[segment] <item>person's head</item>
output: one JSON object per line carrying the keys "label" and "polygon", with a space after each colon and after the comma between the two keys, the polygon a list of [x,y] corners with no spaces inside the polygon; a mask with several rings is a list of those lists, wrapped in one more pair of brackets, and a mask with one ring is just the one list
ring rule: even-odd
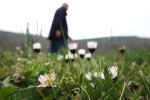
{"label": "person's head", "polygon": [[62,7],[63,6],[67,11],[69,5],[67,3],[63,3]]}

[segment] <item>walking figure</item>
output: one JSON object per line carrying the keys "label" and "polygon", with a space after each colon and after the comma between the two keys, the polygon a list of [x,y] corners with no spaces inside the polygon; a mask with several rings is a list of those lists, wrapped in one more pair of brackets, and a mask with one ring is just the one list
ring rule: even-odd
{"label": "walking figure", "polygon": [[51,27],[49,34],[48,40],[49,40],[51,44],[50,45],[50,52],[48,53],[52,54],[57,53],[63,49],[67,48],[67,44],[66,44],[68,39],[70,39],[71,41],[71,39],[68,35],[68,27],[66,18],[67,14],[66,12],[68,8],[68,4],[67,3],[63,3],[63,5],[59,8],[56,10],[53,21]]}

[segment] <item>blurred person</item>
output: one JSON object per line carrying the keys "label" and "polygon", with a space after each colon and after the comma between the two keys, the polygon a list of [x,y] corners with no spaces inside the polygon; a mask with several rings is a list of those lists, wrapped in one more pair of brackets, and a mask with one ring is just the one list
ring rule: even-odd
{"label": "blurred person", "polygon": [[67,15],[68,5],[67,3],[63,3],[63,5],[59,8],[56,10],[52,23],[48,38],[48,39],[50,42],[50,46],[49,53],[52,54],[60,52],[62,49],[66,49],[67,47],[67,42],[68,38],[70,41],[71,39],[68,34],[68,27],[66,17]]}

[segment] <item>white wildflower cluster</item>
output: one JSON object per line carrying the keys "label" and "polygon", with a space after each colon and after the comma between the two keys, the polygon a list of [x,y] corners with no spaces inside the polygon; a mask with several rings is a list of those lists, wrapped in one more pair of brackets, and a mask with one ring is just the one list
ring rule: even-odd
{"label": "white wildflower cluster", "polygon": [[40,83],[41,84],[37,87],[54,87],[55,85],[56,78],[56,74],[53,72],[54,73],[47,74],[45,73],[44,75],[40,75],[38,79]]}
{"label": "white wildflower cluster", "polygon": [[95,78],[105,79],[104,73],[102,72],[94,72],[93,75]]}
{"label": "white wildflower cluster", "polygon": [[102,72],[96,72],[90,73],[92,72],[87,72],[85,75],[85,77],[87,80],[91,80],[93,77],[101,79],[105,79],[104,73]]}
{"label": "white wildflower cluster", "polygon": [[[85,74],[85,78],[88,80],[91,80],[93,77],[101,79],[105,79],[105,75],[104,75],[103,71],[99,72],[95,72],[91,73],[93,72],[88,72]],[[108,71],[110,75],[111,73],[112,77],[110,78],[115,79],[118,75],[118,66],[112,66],[108,67]]]}
{"label": "white wildflower cluster", "polygon": [[118,66],[110,66],[108,69],[109,73],[112,75],[112,79],[116,78],[118,75]]}
{"label": "white wildflower cluster", "polygon": [[75,58],[75,56],[76,54],[73,55],[71,52],[68,52],[65,56],[65,60],[67,61],[71,61],[69,60],[73,61]]}
{"label": "white wildflower cluster", "polygon": [[49,66],[50,64],[50,62],[48,62],[44,63],[45,66]]}
{"label": "white wildflower cluster", "polygon": [[28,63],[28,60],[25,58],[18,57],[16,60],[19,62],[26,63]]}
{"label": "white wildflower cluster", "polygon": [[[97,42],[94,41],[89,41],[89,42],[87,42],[87,48],[88,48],[89,52],[86,52],[86,50],[82,48],[80,48],[79,50],[78,45],[76,42],[70,43],[68,44],[68,47],[70,51],[73,54],[73,57],[75,54],[78,54],[80,56],[80,58],[84,58],[88,60],[90,60],[92,56],[92,54],[94,53],[97,47]],[[89,53],[90,52],[90,53]]]}

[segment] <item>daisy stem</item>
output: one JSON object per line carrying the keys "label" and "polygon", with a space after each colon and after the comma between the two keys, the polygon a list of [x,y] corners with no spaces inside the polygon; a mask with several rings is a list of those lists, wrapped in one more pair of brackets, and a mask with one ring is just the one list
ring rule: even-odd
{"label": "daisy stem", "polygon": [[37,61],[41,67],[43,66],[41,62],[41,60],[39,56],[39,54],[36,55]]}
{"label": "daisy stem", "polygon": [[89,95],[87,91],[81,86],[80,86],[83,91],[87,94],[88,98],[88,100],[91,100]]}
{"label": "daisy stem", "polygon": [[92,57],[91,60],[92,58],[92,62],[96,67],[97,69],[98,67],[98,66],[96,62],[95,58]]}
{"label": "daisy stem", "polygon": [[122,99],[125,88],[126,84],[125,82],[123,88],[121,95],[119,99],[120,100]]}

